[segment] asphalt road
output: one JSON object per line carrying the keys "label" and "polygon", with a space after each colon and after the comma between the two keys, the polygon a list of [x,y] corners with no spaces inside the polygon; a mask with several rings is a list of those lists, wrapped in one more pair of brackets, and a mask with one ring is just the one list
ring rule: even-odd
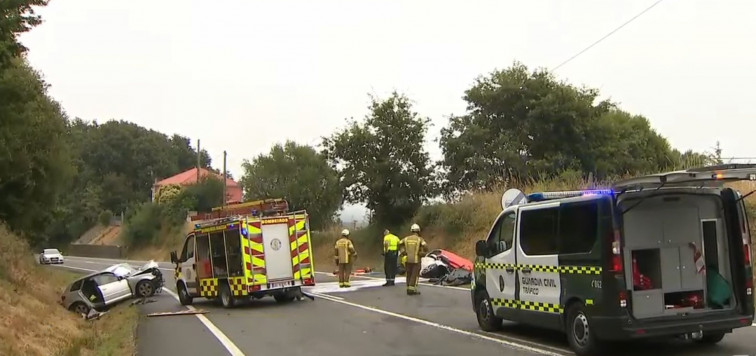
{"label": "asphalt road", "polygon": [[[316,277],[317,286],[308,290],[317,297],[314,302],[307,299],[283,305],[276,304],[271,297],[229,310],[199,298],[195,299],[194,307],[209,311],[202,316],[189,315],[142,318],[137,331],[138,355],[197,354],[267,355],[305,353],[317,355],[457,355],[468,353],[483,355],[574,355],[567,346],[564,335],[508,323],[501,333],[485,333],[478,328],[467,289],[426,285],[421,286],[422,296],[407,296],[401,283],[394,287],[380,287],[381,278],[355,277],[350,289],[339,289],[333,275],[320,272]],[[675,356],[756,355],[756,326],[736,330],[716,346],[706,347],[691,342],[662,340],[615,344],[608,356],[626,356],[652,353]],[[140,306],[142,313],[184,310],[175,296],[175,284],[170,263],[161,263],[168,289],[154,298],[155,302]],[[101,269],[120,261],[67,256],[65,265],[54,267],[84,272]],[[128,261],[137,267],[144,262]]]}

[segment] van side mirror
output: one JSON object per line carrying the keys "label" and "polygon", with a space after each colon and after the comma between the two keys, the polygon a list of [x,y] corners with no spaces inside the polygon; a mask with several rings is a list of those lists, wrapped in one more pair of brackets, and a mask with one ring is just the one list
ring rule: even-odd
{"label": "van side mirror", "polygon": [[179,262],[176,251],[172,251],[171,250],[170,255],[171,262],[175,264]]}
{"label": "van side mirror", "polygon": [[485,257],[488,255],[488,249],[487,242],[484,240],[480,240],[476,242],[475,249],[476,256]]}

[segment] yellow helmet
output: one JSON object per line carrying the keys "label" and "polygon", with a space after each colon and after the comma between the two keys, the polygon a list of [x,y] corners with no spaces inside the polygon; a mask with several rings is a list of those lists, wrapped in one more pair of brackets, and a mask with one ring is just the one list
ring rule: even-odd
{"label": "yellow helmet", "polygon": [[417,224],[413,224],[411,227],[411,232],[420,232],[420,226]]}
{"label": "yellow helmet", "polygon": [[343,229],[341,233],[342,236],[349,236],[350,232],[348,229]]}

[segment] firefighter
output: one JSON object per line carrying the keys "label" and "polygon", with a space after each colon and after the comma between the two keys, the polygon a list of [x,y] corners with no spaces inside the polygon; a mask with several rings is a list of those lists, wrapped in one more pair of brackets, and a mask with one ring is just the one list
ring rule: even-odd
{"label": "firefighter", "polygon": [[352,242],[349,238],[350,233],[348,229],[344,229],[341,234],[341,238],[338,239],[335,245],[335,257],[334,255],[335,262],[338,268],[339,284],[340,289],[350,287],[350,280],[352,263],[356,259],[357,255],[356,251]]}
{"label": "firefighter", "polygon": [[400,241],[399,246],[402,255],[406,255],[407,260],[406,265],[407,295],[418,295],[420,293],[417,287],[421,264],[421,258],[427,251],[427,245],[424,239],[419,236],[420,228],[418,224],[413,224],[410,229],[412,234],[406,237]]}
{"label": "firefighter", "polygon": [[395,286],[395,278],[397,271],[398,246],[400,239],[395,235],[391,234],[389,230],[385,228],[383,242],[384,268],[386,279],[386,283],[382,286]]}

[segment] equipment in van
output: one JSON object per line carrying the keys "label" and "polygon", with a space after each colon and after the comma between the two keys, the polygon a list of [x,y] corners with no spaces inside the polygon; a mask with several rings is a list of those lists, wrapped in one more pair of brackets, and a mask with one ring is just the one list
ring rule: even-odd
{"label": "equipment in van", "polygon": [[753,281],[750,228],[743,199],[752,193],[742,194],[724,183],[740,181],[756,181],[756,164],[727,164],[637,177],[620,182],[606,189],[524,193],[516,189],[507,190],[502,197],[502,211],[493,223],[488,235],[475,246],[474,278],[471,284],[471,300],[481,329],[491,331],[499,328],[503,319],[563,331],[567,334],[571,348],[580,356],[601,354],[602,341],[683,335],[704,343],[717,343],[735,328],[750,326],[754,318]]}
{"label": "equipment in van", "polygon": [[240,301],[273,296],[277,302],[283,303],[309,296],[302,292],[301,287],[315,285],[309,224],[309,216],[306,211],[288,212],[288,203],[282,199],[268,199],[216,208],[212,213],[201,215],[209,220],[196,220],[195,228],[187,235],[181,253],[171,252],[171,262],[175,264],[175,273],[179,298],[182,305],[191,305],[194,297],[202,297],[210,299],[219,299],[224,307],[230,308]]}

